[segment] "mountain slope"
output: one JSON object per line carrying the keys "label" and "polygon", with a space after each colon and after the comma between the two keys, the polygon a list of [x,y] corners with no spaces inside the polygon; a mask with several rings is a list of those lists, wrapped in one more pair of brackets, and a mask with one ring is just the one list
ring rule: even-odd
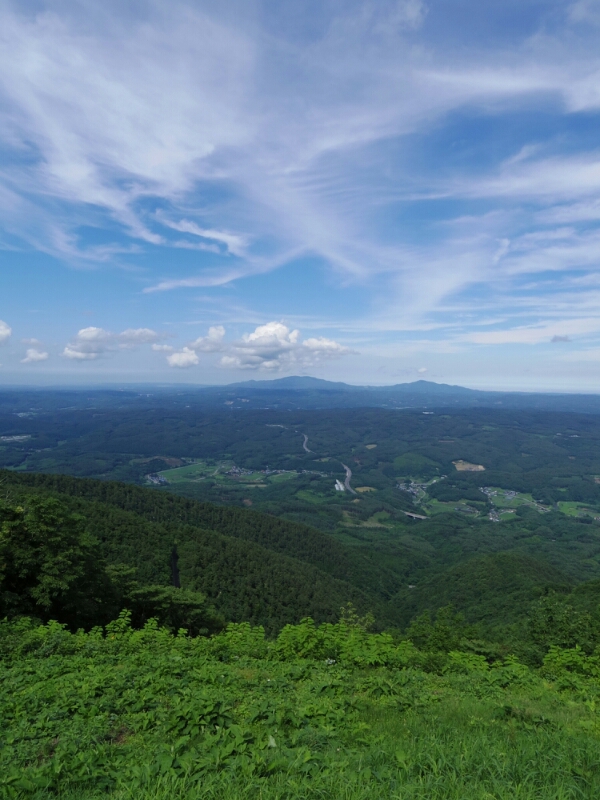
{"label": "mountain slope", "polygon": [[424,579],[414,589],[402,592],[398,599],[398,604],[403,606],[407,621],[416,614],[424,610],[433,611],[450,603],[463,613],[470,622],[482,624],[486,630],[502,627],[523,617],[532,601],[544,591],[552,588],[564,590],[572,585],[570,579],[563,572],[544,561],[524,554],[504,551],[498,553],[472,558]]}
{"label": "mountain slope", "polygon": [[214,531],[230,537],[251,542],[273,552],[293,558],[311,565],[339,580],[347,581],[361,590],[371,593],[375,592],[384,597],[393,595],[399,589],[399,579],[394,571],[378,566],[366,555],[344,546],[328,535],[311,527],[250,510],[198,502],[168,493],[121,483],[72,478],[60,475],[8,473],[3,473],[7,485],[36,487],[43,490],[56,491],[66,495],[98,501],[122,510],[131,512],[150,521],[167,525],[187,525]]}
{"label": "mountain slope", "polygon": [[[366,558],[341,546],[325,534],[300,525],[243,510],[214,507],[129,485],[53,476],[5,474],[3,488],[13,503],[25,504],[30,496],[55,496],[68,504],[69,508],[85,517],[87,530],[100,544],[102,554],[109,564],[122,564],[136,569],[136,577],[143,585],[174,583],[174,559],[182,588],[204,592],[226,619],[264,625],[271,632],[308,615],[319,621],[338,620],[341,606],[351,600],[362,613],[372,610],[382,624],[397,624],[398,618],[394,607],[384,601],[379,569]],[[397,578],[389,572],[388,594],[397,587]],[[210,526],[211,519],[220,530]]]}

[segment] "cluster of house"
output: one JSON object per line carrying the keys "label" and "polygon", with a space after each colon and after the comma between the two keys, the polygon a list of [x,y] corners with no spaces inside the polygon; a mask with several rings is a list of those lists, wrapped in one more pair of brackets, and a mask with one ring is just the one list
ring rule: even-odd
{"label": "cluster of house", "polygon": [[165,477],[159,474],[153,473],[145,476],[146,480],[152,484],[159,485],[167,485],[169,482]]}

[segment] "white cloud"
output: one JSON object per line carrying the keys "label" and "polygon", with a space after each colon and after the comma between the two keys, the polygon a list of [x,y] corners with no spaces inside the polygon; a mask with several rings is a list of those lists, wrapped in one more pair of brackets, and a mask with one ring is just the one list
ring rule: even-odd
{"label": "white cloud", "polygon": [[65,358],[76,361],[90,360],[94,360],[98,357],[99,353],[87,353],[67,345],[64,349],[62,354]]}
{"label": "white cloud", "polygon": [[[143,15],[134,3],[53,3],[41,0],[31,14],[27,4],[3,3],[0,9],[1,128],[7,146],[13,149],[1,177],[6,184],[0,200],[10,217],[10,228],[43,250],[74,260],[109,261],[128,247],[82,247],[74,231],[90,221],[114,222],[142,244],[194,249],[237,257],[235,269],[214,267],[188,277],[168,273],[146,291],[221,285],[285,264],[292,252],[314,252],[345,278],[379,288],[381,309],[366,324],[385,324],[397,329],[439,309],[445,299],[477,280],[490,284],[511,274],[596,264],[599,252],[591,240],[556,248],[534,240],[499,255],[497,240],[516,240],[514,220],[491,236],[486,221],[474,214],[473,236],[407,247],[391,239],[382,247],[381,223],[395,203],[412,195],[481,198],[499,202],[521,200],[556,207],[555,220],[596,220],[595,197],[600,191],[600,164],[597,153],[558,158],[528,144],[497,168],[471,163],[469,178],[449,157],[459,179],[431,187],[410,169],[409,134],[443,129],[440,123],[452,109],[490,116],[540,101],[558,113],[600,107],[596,30],[587,33],[587,22],[597,18],[598,3],[585,0],[561,6],[566,20],[551,35],[540,11],[538,32],[513,30],[509,41],[474,39],[467,6],[461,6],[466,37],[458,42],[454,26],[446,39],[428,39],[428,27],[418,32],[428,8],[419,0],[389,0],[317,4],[306,14],[294,4],[180,2],[146,4]],[[124,343],[76,341],[64,348],[67,358],[89,360]],[[225,359],[280,365],[280,357],[262,360],[244,341],[237,352],[222,352]],[[269,241],[270,260],[261,262],[252,251],[257,240]],[[429,8],[434,31],[443,27],[444,3]],[[329,344],[288,350],[297,354],[335,352]],[[160,198],[161,216],[149,210],[148,198]],[[490,157],[505,146],[499,139],[490,149]],[[217,343],[206,342],[207,352],[217,352]]]}
{"label": "white cloud", "polygon": [[6,343],[9,339],[12,333],[12,329],[7,323],[0,319],[0,345]]}
{"label": "white cloud", "polygon": [[152,344],[152,350],[156,352],[162,352],[169,353],[173,352],[174,348],[172,346],[164,344]]}
{"label": "white cloud", "polygon": [[572,336],[600,333],[600,318],[578,318],[580,319],[563,320],[516,327],[504,330],[482,331],[476,331],[458,336],[457,341],[486,345],[519,344],[538,344],[551,342],[570,341]]}
{"label": "white cloud", "polygon": [[35,363],[47,360],[49,356],[48,352],[42,351],[38,349],[34,348],[29,348],[26,352],[26,358],[21,359],[21,363]]}
{"label": "white cloud", "polygon": [[[246,105],[254,58],[253,39],[201,9],[175,0],[168,11],[153,3],[138,20],[121,5],[109,2],[107,8],[91,10],[85,3],[74,3],[58,12],[51,5],[33,16],[3,5],[0,16],[3,33],[0,54],[1,75],[10,63],[12,77],[3,82],[2,91],[7,111],[0,121],[16,151],[36,148],[41,160],[7,177],[22,178],[29,187],[68,202],[83,203],[108,210],[134,237],[156,245],[165,241],[135,209],[136,201],[149,193],[166,197],[180,196],[210,169],[206,161],[218,147],[233,147],[246,141],[250,132]],[[61,242],[46,242],[62,253]]]}
{"label": "white cloud", "polygon": [[214,326],[209,328],[208,337],[200,337],[190,344],[189,347],[195,351],[208,352],[217,352],[223,349],[223,339],[225,335],[225,328],[222,326]]}
{"label": "white cloud", "polygon": [[159,334],[149,328],[127,329],[117,334],[98,327],[89,327],[80,330],[67,345],[63,351],[63,356],[74,361],[93,360],[109,352],[126,349],[132,349],[141,344],[151,343],[155,342],[161,338]]}
{"label": "white cloud", "polygon": [[224,326],[214,326],[210,328],[207,336],[198,338],[179,351],[173,353],[167,357],[167,363],[173,367],[189,367],[199,364],[198,353],[223,353],[218,363],[225,368],[251,370],[284,371],[295,367],[304,368],[316,365],[323,360],[337,357],[356,352],[332,340],[324,337],[300,340],[300,331],[292,330],[282,323],[274,321],[257,327],[254,331],[245,334],[238,340],[228,342],[224,339],[226,332]]}
{"label": "white cloud", "polygon": [[[226,252],[239,256],[245,256],[248,244],[247,237],[235,234],[229,232],[203,228],[194,222],[184,219],[177,222],[168,220],[162,215],[158,215],[159,220],[165,225],[180,232],[192,234],[192,235],[217,242],[225,246]],[[214,251],[220,252],[219,248],[208,248]],[[183,242],[178,245],[182,246]]]}
{"label": "white cloud", "polygon": [[572,3],[568,10],[568,15],[570,20],[575,23],[583,23],[587,24],[600,25],[600,3],[596,0],[577,0],[577,2]]}
{"label": "white cloud", "polygon": [[185,346],[181,351],[177,351],[168,356],[167,357],[167,362],[171,367],[186,368],[199,364],[199,359],[195,351]]}
{"label": "white cloud", "polygon": [[150,329],[146,328],[133,329],[129,328],[116,336],[118,343],[121,348],[127,348],[134,347],[141,344],[156,342],[156,340],[160,338],[159,334]]}

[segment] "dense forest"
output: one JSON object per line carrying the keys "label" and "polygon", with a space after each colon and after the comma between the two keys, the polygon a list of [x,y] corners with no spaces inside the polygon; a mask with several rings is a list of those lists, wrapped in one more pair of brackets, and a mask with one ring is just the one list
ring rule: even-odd
{"label": "dense forest", "polygon": [[[176,614],[199,614],[195,627],[218,627],[220,620],[258,624],[271,634],[309,614],[318,622],[335,622],[341,606],[351,601],[361,614],[374,613],[378,629],[403,630],[418,616],[450,605],[476,627],[479,637],[508,644],[526,660],[539,658],[530,648],[526,622],[532,603],[549,596],[578,608],[582,596],[595,597],[600,588],[600,570],[596,567],[600,540],[595,523],[556,514],[541,515],[527,508],[507,524],[482,523],[451,514],[406,523],[408,532],[401,541],[382,539],[375,547],[350,545],[316,529],[250,510],[219,506],[133,485],[54,475],[34,475],[5,472],[0,475],[3,496],[3,524],[11,536],[5,538],[3,614],[26,613],[44,620],[55,618],[75,628],[107,623],[124,605],[133,610],[135,622],[152,616],[176,629]],[[50,586],[57,571],[68,569],[59,581],[62,612],[54,601],[37,606],[33,587],[25,600],[16,598],[26,570],[36,570],[46,557]],[[51,527],[60,532],[52,546],[46,534]],[[8,554],[18,545],[18,559],[12,567]],[[73,564],[65,566],[66,553],[72,554]],[[69,568],[73,573],[72,583],[66,578]],[[584,611],[591,614],[593,601]]]}

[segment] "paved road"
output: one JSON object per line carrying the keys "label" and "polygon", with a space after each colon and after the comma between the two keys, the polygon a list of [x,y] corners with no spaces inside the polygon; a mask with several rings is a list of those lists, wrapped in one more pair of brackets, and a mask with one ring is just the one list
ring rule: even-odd
{"label": "paved road", "polygon": [[[350,468],[346,465],[341,462],[346,472],[346,477],[344,483],[346,490],[352,494],[357,496],[357,494],[351,486],[350,481],[352,477],[352,472]],[[314,451],[310,450],[307,445],[308,440],[308,436],[306,434],[302,434],[304,438],[303,445],[304,450],[308,453],[313,453]]]}
{"label": "paved road", "polygon": [[355,495],[357,494],[350,485],[350,481],[352,477],[352,472],[350,468],[346,465],[341,462],[346,472],[346,477],[344,483],[346,490]]}

